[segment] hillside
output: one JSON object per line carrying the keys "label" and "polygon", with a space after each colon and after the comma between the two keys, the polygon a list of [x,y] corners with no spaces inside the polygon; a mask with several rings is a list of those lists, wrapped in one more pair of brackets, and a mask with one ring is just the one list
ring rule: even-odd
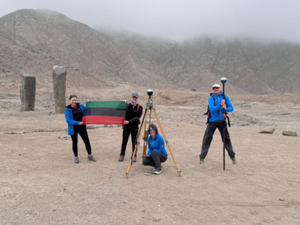
{"label": "hillside", "polygon": [[135,60],[140,62],[147,67],[148,70],[154,71],[158,74],[169,79],[174,83],[187,87],[198,89],[205,89],[207,85],[219,81],[220,77],[226,76],[230,82],[234,87],[230,86],[233,92],[244,90],[245,92],[259,94],[269,94],[277,92],[286,93],[300,93],[296,86],[300,84],[300,45],[293,43],[264,43],[250,39],[226,39],[204,36],[185,41],[184,43],[178,43],[160,39],[155,37],[151,38],[136,34],[132,34],[124,32],[110,32],[109,34],[118,46],[133,55]]}
{"label": "hillside", "polygon": [[97,31],[84,24],[73,20],[59,13],[50,10],[42,9],[36,10],[24,9],[9,14],[0,18],[0,92],[17,94],[19,90],[19,74],[31,74],[37,76],[38,93],[52,92],[52,69],[54,65],[61,65],[67,67],[67,86],[69,90],[89,90],[91,94],[96,93],[102,88],[112,87],[124,83],[154,88],[191,89],[207,93],[210,89],[212,83],[219,82],[220,77],[226,76],[229,81],[227,85],[230,93],[248,93],[261,94],[282,93],[286,92],[300,94],[299,88],[300,80],[300,45],[291,43],[263,43],[248,39],[226,40],[214,37],[199,37],[181,43],[129,33]]}
{"label": "hillside", "polygon": [[83,24],[75,21],[59,13],[48,10],[20,10],[0,18],[0,53],[1,51],[0,64],[1,78],[8,81],[1,82],[4,90],[8,83],[18,89],[19,82],[15,82],[20,74],[32,74],[37,76],[37,82],[39,89],[51,90],[52,86],[52,69],[54,65],[64,65],[68,70],[68,85],[86,88],[96,88],[114,83],[128,82],[146,84],[148,81],[149,74],[155,80],[161,80],[162,78],[152,72],[139,70],[139,75],[135,72],[138,67],[128,54],[116,46],[106,36]]}

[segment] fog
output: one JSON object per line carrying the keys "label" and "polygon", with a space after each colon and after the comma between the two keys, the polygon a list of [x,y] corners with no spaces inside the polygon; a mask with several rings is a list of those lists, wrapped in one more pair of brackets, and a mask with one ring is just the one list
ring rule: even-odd
{"label": "fog", "polygon": [[32,0],[0,0],[0,17],[20,9],[36,9],[45,8],[57,11],[75,20],[86,24],[94,28],[99,27],[121,31],[126,30],[150,36],[156,36],[174,40],[181,41],[202,35],[209,35],[225,37],[250,37],[264,40],[279,41],[283,40],[287,41],[300,43],[300,33],[298,29],[300,22],[300,1],[296,0],[184,0],[79,0],[54,0],[50,1]]}

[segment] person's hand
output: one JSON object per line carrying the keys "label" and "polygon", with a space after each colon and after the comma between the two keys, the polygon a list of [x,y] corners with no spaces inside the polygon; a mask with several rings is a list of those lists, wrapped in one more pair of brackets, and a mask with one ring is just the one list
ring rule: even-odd
{"label": "person's hand", "polygon": [[86,102],[90,102],[89,98],[87,101],[86,99]]}
{"label": "person's hand", "polygon": [[123,100],[123,102],[127,103],[127,100]]}
{"label": "person's hand", "polygon": [[126,120],[124,121],[124,125],[127,124],[129,124],[129,122],[130,121]]}
{"label": "person's hand", "polygon": [[225,111],[226,109],[226,104],[223,104],[222,107]]}
{"label": "person's hand", "polygon": [[81,125],[85,124],[81,121],[80,124]]}
{"label": "person's hand", "polygon": [[148,154],[145,155],[146,159],[147,158],[151,156]]}
{"label": "person's hand", "polygon": [[221,106],[226,105],[225,100],[224,98],[221,102]]}

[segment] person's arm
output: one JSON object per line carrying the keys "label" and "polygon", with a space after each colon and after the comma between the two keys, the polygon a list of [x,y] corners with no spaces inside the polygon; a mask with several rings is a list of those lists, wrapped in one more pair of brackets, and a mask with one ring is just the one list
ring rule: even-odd
{"label": "person's arm", "polygon": [[231,112],[234,111],[234,108],[231,102],[231,101],[228,96],[225,96],[226,100],[226,110],[227,112]]}
{"label": "person's arm", "polygon": [[136,122],[139,121],[139,120],[142,115],[143,109],[141,105],[139,108],[139,111],[138,111],[136,116],[133,118],[127,121],[130,123]]}
{"label": "person's arm", "polygon": [[73,120],[71,116],[72,111],[71,111],[68,109],[66,109],[65,112],[65,116],[66,122],[70,125],[74,125],[72,126],[76,125],[80,125],[80,122],[78,121]]}
{"label": "person's arm", "polygon": [[148,150],[147,155],[151,156],[153,149],[152,145],[150,143],[150,138],[148,138],[147,142],[148,146]]}
{"label": "person's arm", "polygon": [[216,105],[215,106],[215,102],[212,96],[211,95],[208,99],[208,103],[210,111],[213,112],[220,111],[218,110],[222,109],[222,106],[218,104]]}
{"label": "person's arm", "polygon": [[165,154],[166,153],[165,146],[165,142],[163,137],[161,136],[159,139],[159,143],[158,141],[159,147],[159,152]]}

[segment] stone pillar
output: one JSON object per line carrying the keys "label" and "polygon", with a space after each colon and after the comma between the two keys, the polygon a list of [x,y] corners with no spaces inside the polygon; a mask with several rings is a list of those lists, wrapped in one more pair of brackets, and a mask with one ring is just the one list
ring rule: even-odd
{"label": "stone pillar", "polygon": [[35,76],[27,75],[22,75],[21,82],[20,90],[21,106],[21,111],[34,111],[35,103],[36,82],[36,80]]}
{"label": "stone pillar", "polygon": [[53,87],[54,91],[55,107],[55,112],[58,113],[64,113],[66,104],[65,92],[66,90],[66,69],[62,66],[54,66],[53,69]]}

